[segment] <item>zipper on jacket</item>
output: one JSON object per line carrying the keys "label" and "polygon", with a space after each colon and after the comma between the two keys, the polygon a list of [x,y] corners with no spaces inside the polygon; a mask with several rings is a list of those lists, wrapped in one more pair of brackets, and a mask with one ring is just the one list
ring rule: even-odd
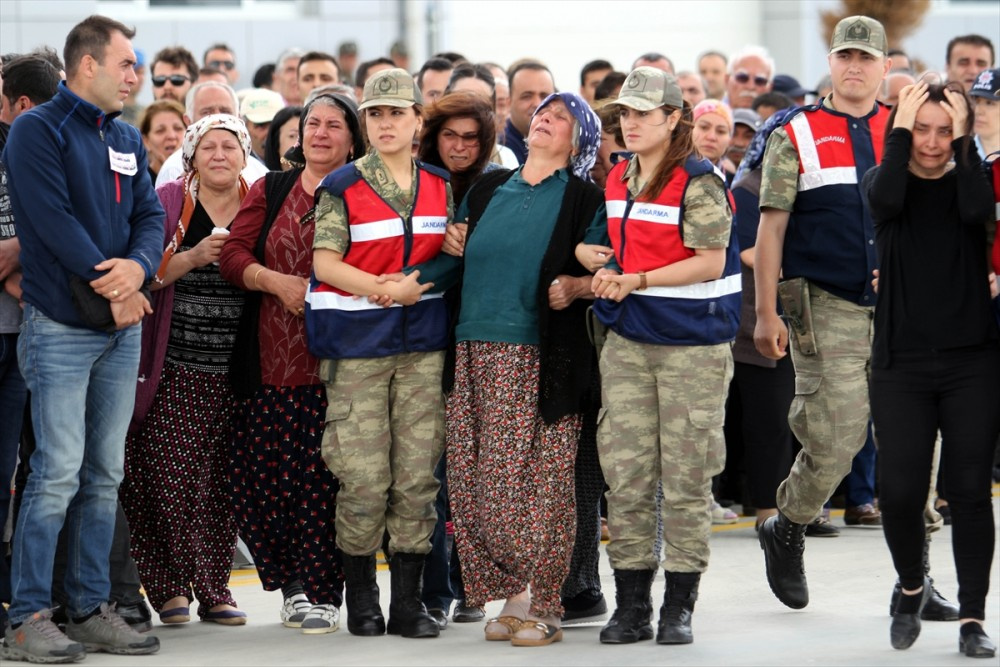
{"label": "zipper on jacket", "polygon": [[[420,169],[416,168],[416,179],[414,183],[414,191],[412,205],[408,214],[403,220],[404,233],[403,261],[402,266],[406,267],[409,263],[410,256],[412,252],[413,240],[413,214],[418,203],[420,184]],[[402,309],[402,344],[404,353],[409,351],[408,334],[408,322],[409,310],[405,305]]]}
{"label": "zipper on jacket", "polygon": [[415,208],[418,201],[420,185],[420,169],[416,169],[416,180],[414,186],[413,204],[407,217],[403,219],[404,227],[403,267],[408,266],[413,244],[413,225],[412,221]]}
{"label": "zipper on jacket", "polygon": [[[403,233],[404,241],[402,261],[402,267],[408,266],[413,244],[413,213],[418,201],[420,185],[420,169],[417,167],[414,188],[413,204],[408,215],[404,216],[400,215],[403,226]],[[402,306],[403,319],[402,324],[402,342],[403,352],[409,351],[408,346],[408,307]],[[369,183],[368,185],[383,202],[394,212],[399,212]]]}
{"label": "zipper on jacket", "polygon": [[[97,119],[98,133],[101,141],[107,148],[107,142],[103,122],[107,118],[103,115]],[[120,174],[114,171],[115,183],[115,203],[121,205],[121,193]],[[111,246],[114,247],[115,243],[115,224],[109,225],[109,230]],[[116,221],[118,211],[114,206],[109,215],[109,220]],[[108,167],[111,168],[110,155],[108,157]]]}
{"label": "zipper on jacket", "polygon": [[626,224],[634,201],[630,193],[626,189],[626,206],[621,218],[620,229],[621,246],[620,251],[620,257],[618,258],[619,266],[624,274],[625,251],[626,241]]}

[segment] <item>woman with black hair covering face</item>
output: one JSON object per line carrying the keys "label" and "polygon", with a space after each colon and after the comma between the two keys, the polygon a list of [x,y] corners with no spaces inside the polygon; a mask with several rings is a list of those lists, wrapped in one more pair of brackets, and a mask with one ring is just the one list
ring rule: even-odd
{"label": "woman with black hair covering face", "polygon": [[283,624],[313,635],[337,630],[343,580],[334,529],[335,499],[339,484],[323,462],[320,449],[327,403],[325,389],[318,375],[318,360],[308,353],[303,315],[306,286],[312,269],[313,215],[314,191],[326,175],[365,151],[354,103],[341,95],[320,95],[305,107],[300,120],[300,145],[291,151],[306,166],[281,173],[273,172],[253,185],[231,228],[231,236],[220,259],[222,276],[250,292],[240,334],[249,335],[248,354],[233,363],[259,367],[260,374],[235,389],[247,399],[236,408],[230,477],[240,535],[250,550],[265,590],[282,589],[284,601],[280,614]]}
{"label": "woman with black hair covering face", "polygon": [[300,136],[299,129],[302,113],[302,107],[293,105],[281,109],[275,114],[268,131],[264,147],[264,163],[270,171],[287,171],[295,166],[283,158],[286,152],[299,143]]}

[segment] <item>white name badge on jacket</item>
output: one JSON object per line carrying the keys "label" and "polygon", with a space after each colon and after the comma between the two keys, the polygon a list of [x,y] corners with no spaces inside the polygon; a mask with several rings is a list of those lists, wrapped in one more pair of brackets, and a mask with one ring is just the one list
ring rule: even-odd
{"label": "white name badge on jacket", "polygon": [[119,153],[110,147],[108,148],[110,161],[111,170],[125,175],[132,176],[136,175],[138,171],[136,157],[134,153]]}

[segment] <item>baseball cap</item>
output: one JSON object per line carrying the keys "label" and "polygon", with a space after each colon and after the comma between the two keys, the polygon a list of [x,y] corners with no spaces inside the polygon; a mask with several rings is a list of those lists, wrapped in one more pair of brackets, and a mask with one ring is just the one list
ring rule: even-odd
{"label": "baseball cap", "polygon": [[856,15],[842,19],[835,27],[831,41],[830,54],[847,49],[858,49],[872,55],[884,57],[888,50],[887,41],[884,28],[880,22],[867,16]]}
{"label": "baseball cap", "polygon": [[752,109],[741,108],[733,110],[733,125],[742,124],[756,131],[760,128],[761,122],[760,115]]}
{"label": "baseball cap", "polygon": [[683,100],[681,90],[674,75],[659,69],[647,66],[640,66],[632,71],[625,80],[620,90],[619,95],[615,103],[641,111],[649,111],[665,105],[678,108],[683,107]]}
{"label": "baseball cap", "polygon": [[277,92],[265,89],[252,89],[243,97],[240,107],[240,115],[252,122],[258,124],[268,123],[272,121],[275,114],[285,106],[282,96]]}
{"label": "baseball cap", "polygon": [[794,77],[784,74],[779,74],[774,77],[772,84],[772,91],[782,93],[792,98],[802,97],[806,95],[816,95],[816,91],[805,89]]}
{"label": "baseball cap", "polygon": [[390,49],[390,54],[405,57],[409,55],[409,52],[405,41],[401,40],[397,40],[391,44]]}
{"label": "baseball cap", "polygon": [[378,72],[368,79],[364,85],[362,102],[358,109],[363,110],[375,106],[383,106],[407,107],[417,104],[423,104],[422,94],[415,84],[411,75],[401,68],[393,68]]}
{"label": "baseball cap", "polygon": [[969,96],[979,97],[994,101],[1000,101],[1000,69],[989,69],[981,72],[977,77],[972,87],[969,92]]}

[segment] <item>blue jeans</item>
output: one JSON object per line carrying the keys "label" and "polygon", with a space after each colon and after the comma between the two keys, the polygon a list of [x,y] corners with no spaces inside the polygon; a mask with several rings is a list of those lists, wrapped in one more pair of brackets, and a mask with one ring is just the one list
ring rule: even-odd
{"label": "blue jeans", "polygon": [[[22,420],[27,395],[25,385],[17,364],[16,347],[18,335],[14,333],[0,334],[0,535],[7,521],[11,500],[11,485],[17,458]],[[11,593],[9,568],[5,555],[6,549],[0,549],[0,601],[9,602]],[[0,605],[0,626],[7,614]]]}
{"label": "blue jeans", "polygon": [[872,433],[872,425],[869,421],[866,441],[864,446],[855,456],[852,462],[851,472],[845,477],[845,506],[849,508],[874,503],[877,452]]}
{"label": "blue jeans", "polygon": [[437,520],[431,538],[431,551],[426,557],[423,578],[422,600],[428,609],[441,609],[447,614],[455,598],[455,594],[451,585],[451,567],[453,550],[446,535],[446,522],[448,518],[448,495],[446,475],[446,458],[443,454],[435,470],[435,476],[441,484],[435,502]]}
{"label": "blue jeans", "polygon": [[20,623],[38,611],[50,607],[53,563],[59,531],[66,525],[68,566],[64,577],[70,616],[86,616],[110,597],[109,560],[116,515],[117,489],[123,477],[125,436],[133,408],[140,347],[140,325],[110,334],[69,326],[53,321],[30,305],[26,305],[18,346],[20,368],[30,394],[36,448],[30,459],[31,473],[26,484],[13,543],[11,577],[13,602],[9,610],[11,623]]}

